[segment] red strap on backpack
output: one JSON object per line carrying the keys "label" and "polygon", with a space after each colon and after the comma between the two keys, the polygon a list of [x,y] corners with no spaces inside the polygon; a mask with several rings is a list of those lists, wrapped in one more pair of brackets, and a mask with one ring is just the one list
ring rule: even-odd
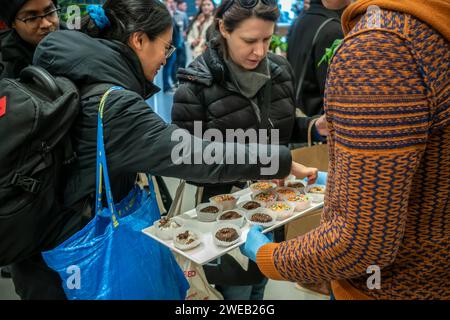
{"label": "red strap on backpack", "polygon": [[2,117],[6,112],[6,107],[7,103],[6,96],[5,96],[1,98],[0,99],[0,117]]}

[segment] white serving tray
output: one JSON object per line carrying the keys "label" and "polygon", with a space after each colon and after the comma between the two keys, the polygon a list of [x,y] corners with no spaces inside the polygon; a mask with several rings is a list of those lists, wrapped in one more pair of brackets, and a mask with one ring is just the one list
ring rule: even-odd
{"label": "white serving tray", "polygon": [[[201,241],[200,245],[192,249],[185,251],[179,249],[175,247],[172,240],[162,240],[156,236],[154,226],[152,226],[142,230],[142,232],[178,253],[198,264],[203,265],[220,257],[245,243],[251,224],[247,221],[241,229],[242,233],[241,237],[241,241],[229,247],[220,247],[214,244],[212,232],[217,223],[215,222],[201,222],[196,219],[197,214],[195,209],[193,209],[177,216],[183,220],[184,226],[197,233]],[[295,220],[304,215],[318,208],[323,207],[323,202],[317,203],[313,202],[311,207],[301,212],[294,212],[294,215],[284,220],[278,222],[274,225],[268,228],[264,229],[263,233],[269,232],[284,225],[289,222]],[[239,197],[238,202],[241,202],[251,200],[251,193],[250,189],[245,189],[233,194],[235,196]]]}

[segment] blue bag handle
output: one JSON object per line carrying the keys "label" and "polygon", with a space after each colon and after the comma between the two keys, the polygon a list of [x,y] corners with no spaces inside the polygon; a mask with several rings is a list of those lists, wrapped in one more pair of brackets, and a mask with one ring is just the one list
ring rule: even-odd
{"label": "blue bag handle", "polygon": [[115,228],[119,225],[115,210],[115,208],[112,194],[110,184],[106,159],[106,155],[104,143],[103,122],[103,114],[104,108],[107,98],[112,91],[118,90],[122,90],[123,88],[119,86],[114,86],[107,90],[107,91],[103,96],[100,102],[98,114],[97,144],[97,158],[96,181],[96,206],[95,213],[96,215],[100,213],[102,209],[102,192],[103,178],[106,180],[104,181],[107,200],[108,206],[110,210],[114,228]]}

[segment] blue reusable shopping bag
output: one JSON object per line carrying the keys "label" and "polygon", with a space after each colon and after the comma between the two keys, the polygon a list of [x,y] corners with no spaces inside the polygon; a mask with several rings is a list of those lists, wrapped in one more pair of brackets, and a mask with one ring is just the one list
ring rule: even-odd
{"label": "blue reusable shopping bag", "polygon": [[[86,300],[95,299],[124,299],[181,300],[185,298],[189,285],[170,250],[144,234],[141,230],[152,225],[160,216],[152,182],[149,178],[150,193],[136,185],[125,198],[119,204],[114,204],[109,181],[103,135],[103,109],[110,91],[123,89],[119,87],[113,87],[107,91],[101,100],[98,116],[97,159],[96,215],[88,225],[53,250],[41,253],[48,266],[60,274],[62,285],[68,299]],[[103,177],[108,207],[102,208],[102,184]]]}

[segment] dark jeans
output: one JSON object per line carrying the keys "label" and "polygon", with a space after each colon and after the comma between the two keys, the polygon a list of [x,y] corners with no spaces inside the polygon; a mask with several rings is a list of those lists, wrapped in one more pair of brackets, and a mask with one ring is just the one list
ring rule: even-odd
{"label": "dark jeans", "polygon": [[175,64],[172,71],[172,79],[174,83],[178,83],[177,76],[176,77],[179,68],[185,68],[186,66],[186,59],[187,61],[186,53],[186,49],[184,46],[180,48],[177,48],[176,53],[176,59]]}
{"label": "dark jeans", "polygon": [[167,61],[166,64],[163,68],[163,91],[166,91],[171,89],[170,78],[172,78],[173,70],[175,66],[177,53],[175,51]]}
{"label": "dark jeans", "polygon": [[[43,259],[41,252],[20,262],[15,263],[11,265],[11,274],[16,292],[22,300],[68,300],[63,289],[63,283],[58,273],[49,268]],[[68,218],[56,229],[60,231],[52,247],[54,247],[63,242],[79,230],[80,230],[92,219],[92,211],[89,203],[91,202],[89,197],[81,201],[66,213],[63,214]]]}
{"label": "dark jeans", "polygon": [[40,253],[21,262],[11,265],[11,273],[16,292],[22,300],[67,300],[66,296],[62,287],[62,281],[58,274],[49,268],[44,261]]}

